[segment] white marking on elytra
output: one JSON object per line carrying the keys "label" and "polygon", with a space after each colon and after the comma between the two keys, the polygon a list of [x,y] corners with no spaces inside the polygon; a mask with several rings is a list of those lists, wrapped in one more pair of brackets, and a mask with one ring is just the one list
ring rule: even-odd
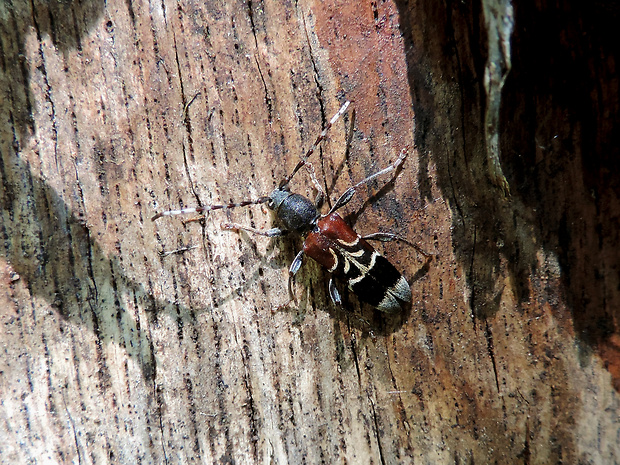
{"label": "white marking on elytra", "polygon": [[353,287],[354,286],[361,281],[366,277],[364,274],[359,274],[361,275],[357,277],[349,280],[348,285],[351,290]]}
{"label": "white marking on elytra", "polygon": [[380,255],[377,251],[373,251],[373,254],[372,254],[370,263],[368,267],[369,270],[373,268],[375,266],[377,257]]}
{"label": "white marking on elytra", "polygon": [[349,272],[350,268],[350,262],[345,256],[344,258],[344,262],[343,271],[345,275]]}
{"label": "white marking on elytra", "polygon": [[377,307],[378,309],[382,309],[385,311],[392,311],[397,310],[401,308],[400,304],[392,294],[392,293],[388,291],[382,300]]}
{"label": "white marking on elytra", "polygon": [[411,293],[409,285],[406,280],[402,275],[399,280],[390,288],[389,287],[389,292],[394,295],[399,299],[405,301],[410,301],[411,297]]}
{"label": "white marking on elytra", "polygon": [[352,252],[349,251],[348,254],[353,257],[358,258],[362,257],[366,252],[364,249],[362,249]]}
{"label": "white marking on elytra", "polygon": [[360,236],[358,235],[353,241],[349,242],[346,241],[341,239],[337,239],[337,242],[344,246],[348,247],[352,247],[356,246],[359,242]]}

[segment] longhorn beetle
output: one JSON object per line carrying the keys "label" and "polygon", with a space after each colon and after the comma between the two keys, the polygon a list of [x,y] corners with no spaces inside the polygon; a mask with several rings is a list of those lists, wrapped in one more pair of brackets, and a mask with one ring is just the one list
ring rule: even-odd
{"label": "longhorn beetle", "polygon": [[302,264],[304,254],[314,259],[332,274],[328,286],[330,297],[335,304],[341,304],[341,296],[334,283],[333,276],[346,281],[350,290],[354,292],[360,300],[370,304],[382,312],[391,313],[397,312],[403,303],[411,302],[411,290],[406,280],[387,259],[382,256],[369,244],[368,240],[390,241],[396,239],[405,241],[426,257],[430,256],[417,246],[391,233],[376,233],[361,237],[335,212],[348,203],[359,187],[382,175],[398,169],[407,157],[407,149],[403,150],[397,160],[391,165],[361,181],[344,192],[326,215],[321,215],[318,210],[323,201],[324,192],[312,174],[313,181],[319,192],[314,203],[304,196],[290,192],[289,183],[297,172],[305,165],[309,166],[308,159],[326,137],[328,131],[351,104],[348,100],[331,119],[314,143],[300,160],[291,173],[282,180],[278,187],[267,196],[232,204],[202,206],[161,212],[152,217],[153,221],[164,216],[192,213],[207,213],[213,210],[233,208],[266,203],[269,209],[273,210],[284,227],[261,230],[232,223],[221,224],[223,229],[242,230],[268,237],[280,236],[288,232],[293,232],[305,237],[303,248],[297,255],[290,266],[288,284],[289,296],[293,301],[292,281]]}

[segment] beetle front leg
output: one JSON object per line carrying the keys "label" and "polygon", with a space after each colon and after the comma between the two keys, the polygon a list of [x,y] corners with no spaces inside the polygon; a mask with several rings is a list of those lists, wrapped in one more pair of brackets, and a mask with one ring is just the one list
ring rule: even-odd
{"label": "beetle front leg", "polygon": [[278,237],[283,235],[287,233],[288,231],[278,228],[274,228],[267,230],[261,230],[246,226],[241,225],[236,223],[222,223],[221,228],[225,230],[241,230],[249,232],[255,234],[268,237]]}
{"label": "beetle front leg", "polygon": [[303,260],[304,252],[302,249],[297,255],[291,264],[289,269],[288,288],[290,301],[296,301],[293,292],[292,286],[294,277],[301,267]]}
{"label": "beetle front leg", "polygon": [[329,282],[328,286],[329,294],[331,298],[333,303],[337,306],[341,306],[342,302],[341,296],[336,286],[332,277],[331,276]]}

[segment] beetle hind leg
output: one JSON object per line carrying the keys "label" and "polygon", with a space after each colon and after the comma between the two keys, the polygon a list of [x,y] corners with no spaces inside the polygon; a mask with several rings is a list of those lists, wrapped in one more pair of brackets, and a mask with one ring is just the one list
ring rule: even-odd
{"label": "beetle hind leg", "polygon": [[388,242],[396,240],[403,242],[415,249],[419,253],[428,259],[434,255],[426,252],[416,244],[411,242],[404,238],[395,234],[391,233],[382,232],[378,232],[361,237],[365,240],[377,240],[383,242]]}

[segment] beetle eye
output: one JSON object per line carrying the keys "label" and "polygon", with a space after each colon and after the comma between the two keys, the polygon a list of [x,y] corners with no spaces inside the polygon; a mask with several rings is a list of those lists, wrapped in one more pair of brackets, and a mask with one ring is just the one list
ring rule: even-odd
{"label": "beetle eye", "polygon": [[274,204],[273,199],[270,198],[267,203],[268,208],[273,210],[274,208]]}

